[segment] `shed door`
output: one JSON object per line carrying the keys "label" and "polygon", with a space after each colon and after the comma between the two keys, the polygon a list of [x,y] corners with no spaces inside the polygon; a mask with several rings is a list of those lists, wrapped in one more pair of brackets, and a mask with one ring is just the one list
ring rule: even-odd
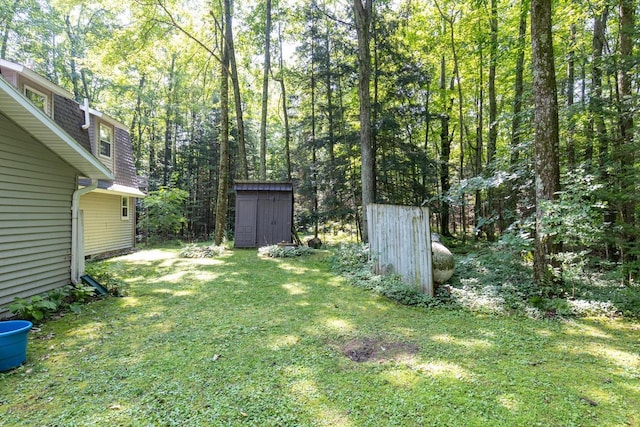
{"label": "shed door", "polygon": [[257,238],[259,247],[263,246],[276,244],[284,241],[291,242],[291,197],[290,193],[284,192],[264,192],[259,194],[258,203]]}
{"label": "shed door", "polygon": [[255,247],[257,242],[256,237],[257,205],[257,196],[255,194],[238,194],[236,204],[236,216],[235,239],[235,246],[238,247],[250,248]]}

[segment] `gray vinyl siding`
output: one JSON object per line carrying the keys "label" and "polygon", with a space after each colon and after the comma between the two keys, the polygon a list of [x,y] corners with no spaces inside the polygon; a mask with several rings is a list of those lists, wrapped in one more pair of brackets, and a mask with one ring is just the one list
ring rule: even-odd
{"label": "gray vinyl siding", "polygon": [[121,196],[117,195],[95,192],[91,192],[81,197],[80,206],[84,216],[84,250],[85,256],[90,256],[108,252],[129,249],[134,246],[134,219],[135,215],[134,208],[135,203],[133,198],[129,198],[129,218],[125,220],[121,219]]}
{"label": "gray vinyl siding", "polygon": [[16,297],[26,297],[65,285],[70,283],[71,232],[71,203],[75,185],[76,170],[63,161],[4,116],[0,115],[0,306],[10,303]]}

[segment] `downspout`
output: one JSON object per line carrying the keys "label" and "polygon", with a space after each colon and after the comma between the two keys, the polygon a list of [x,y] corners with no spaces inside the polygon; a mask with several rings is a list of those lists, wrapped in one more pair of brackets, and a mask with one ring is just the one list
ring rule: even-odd
{"label": "downspout", "polygon": [[80,204],[80,197],[85,194],[90,192],[96,189],[98,184],[98,179],[91,179],[91,184],[87,186],[74,191],[72,199],[72,231],[71,254],[71,280],[73,284],[78,284],[84,268],[84,248],[80,238],[83,235],[80,229],[81,224],[79,220]]}
{"label": "downspout", "polygon": [[89,129],[90,125],[90,115],[89,100],[88,98],[84,98],[84,114],[85,122],[82,126],[82,129],[85,130]]}

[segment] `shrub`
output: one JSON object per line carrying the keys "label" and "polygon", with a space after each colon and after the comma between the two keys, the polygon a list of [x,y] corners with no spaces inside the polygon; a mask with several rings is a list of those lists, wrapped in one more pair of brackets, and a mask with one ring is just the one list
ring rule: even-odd
{"label": "shrub", "polygon": [[85,270],[87,275],[89,275],[106,288],[110,295],[117,296],[127,296],[126,283],[117,273],[117,264],[114,264],[101,261],[96,262],[87,263]]}
{"label": "shrub", "polygon": [[207,258],[214,257],[222,255],[225,251],[225,247],[212,245],[208,246],[199,246],[196,244],[187,244],[180,250],[179,256],[185,258]]}
{"label": "shrub", "polygon": [[269,246],[265,246],[258,249],[258,255],[268,256],[274,258],[283,258],[294,257],[313,254],[315,251],[314,249],[304,246],[286,246],[273,245]]}

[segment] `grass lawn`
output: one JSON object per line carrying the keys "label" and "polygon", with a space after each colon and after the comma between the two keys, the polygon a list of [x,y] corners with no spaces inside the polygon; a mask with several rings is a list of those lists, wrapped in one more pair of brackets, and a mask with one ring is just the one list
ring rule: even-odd
{"label": "grass lawn", "polygon": [[443,308],[431,309],[405,307],[361,289],[350,286],[331,272],[324,253],[293,259],[258,258],[255,250],[235,250],[217,259],[178,259],[178,249],[148,250],[109,261],[128,282],[128,297],[104,299],[84,307],[81,313],[47,321],[39,331],[30,333],[27,364],[0,375],[0,425],[31,426],[107,425],[112,426],[212,426],[243,425],[270,426],[535,426],[640,426],[640,323],[607,319],[545,320],[471,313]]}

